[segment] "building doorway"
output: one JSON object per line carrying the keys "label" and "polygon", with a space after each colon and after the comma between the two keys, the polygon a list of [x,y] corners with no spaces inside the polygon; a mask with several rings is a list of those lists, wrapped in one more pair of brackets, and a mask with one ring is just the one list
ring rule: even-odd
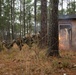
{"label": "building doorway", "polygon": [[72,24],[66,23],[60,23],[59,26],[59,47],[66,48],[67,47],[68,48],[72,47]]}

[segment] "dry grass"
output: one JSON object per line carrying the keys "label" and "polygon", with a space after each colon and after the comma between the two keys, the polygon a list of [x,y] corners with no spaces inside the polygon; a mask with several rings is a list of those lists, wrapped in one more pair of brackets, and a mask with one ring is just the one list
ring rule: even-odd
{"label": "dry grass", "polygon": [[76,51],[68,50],[60,50],[60,52],[61,58],[49,57],[48,59],[45,54],[47,49],[40,49],[35,45],[30,49],[26,44],[20,52],[19,49],[15,44],[14,47],[12,49],[8,50],[5,49],[0,52],[0,75],[64,75],[65,72],[66,74],[67,75],[74,75],[76,74],[75,70],[76,72]]}

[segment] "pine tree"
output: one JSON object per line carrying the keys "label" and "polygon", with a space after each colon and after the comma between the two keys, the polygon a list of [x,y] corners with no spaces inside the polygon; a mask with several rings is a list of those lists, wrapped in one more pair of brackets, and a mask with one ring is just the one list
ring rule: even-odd
{"label": "pine tree", "polygon": [[51,3],[50,8],[50,15],[49,28],[48,41],[48,48],[47,55],[50,56],[59,56],[59,45],[58,32],[58,0],[50,0],[50,5]]}
{"label": "pine tree", "polygon": [[47,31],[47,0],[41,0],[41,38],[42,36],[41,41],[41,45],[43,49],[47,44],[47,37],[46,39]]}

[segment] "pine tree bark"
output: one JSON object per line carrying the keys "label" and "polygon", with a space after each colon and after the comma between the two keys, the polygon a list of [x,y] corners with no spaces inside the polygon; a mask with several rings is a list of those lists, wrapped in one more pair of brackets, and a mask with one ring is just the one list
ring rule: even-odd
{"label": "pine tree bark", "polygon": [[1,10],[2,6],[1,8],[2,4],[2,1],[0,0],[0,26],[1,24],[1,16],[2,8]]}
{"label": "pine tree bark", "polygon": [[[7,16],[9,16],[9,18],[6,20],[8,20],[7,27],[7,36],[8,40],[7,38],[8,42],[10,42],[10,9],[9,10]],[[7,7],[10,8],[10,4],[10,0],[8,0],[8,4]]]}
{"label": "pine tree bark", "polygon": [[64,11],[63,6],[63,0],[62,1],[62,15]]}
{"label": "pine tree bark", "polygon": [[35,28],[35,35],[37,33],[36,24],[36,8],[37,0],[34,0],[34,16]]}
{"label": "pine tree bark", "polygon": [[59,40],[58,36],[59,38],[58,34],[59,36],[58,31],[58,0],[50,0],[51,4],[50,2],[51,6],[50,4],[50,15],[49,28],[48,41],[48,48],[47,55],[50,56],[59,56]]}
{"label": "pine tree bark", "polygon": [[76,1],[74,0],[74,10],[73,14],[76,14],[76,10],[75,12],[76,8]]}
{"label": "pine tree bark", "polygon": [[1,17],[1,0],[0,1],[0,19]]}
{"label": "pine tree bark", "polygon": [[12,35],[11,39],[13,40],[14,38],[14,22],[15,18],[14,13],[14,9],[15,3],[14,2],[16,1],[12,0],[11,1],[11,23]]}
{"label": "pine tree bark", "polygon": [[20,24],[20,39],[22,37],[21,34],[22,36],[21,30],[22,22],[21,24],[22,19],[21,21],[22,17],[22,13],[21,8],[21,0],[20,1],[20,18],[19,16]]}
{"label": "pine tree bark", "polygon": [[24,37],[25,35],[25,0],[24,0],[23,5],[23,17],[24,29]]}
{"label": "pine tree bark", "polygon": [[41,38],[42,36],[41,41],[41,47],[44,48],[47,44],[47,37],[46,39],[47,31],[47,0],[41,0]]}

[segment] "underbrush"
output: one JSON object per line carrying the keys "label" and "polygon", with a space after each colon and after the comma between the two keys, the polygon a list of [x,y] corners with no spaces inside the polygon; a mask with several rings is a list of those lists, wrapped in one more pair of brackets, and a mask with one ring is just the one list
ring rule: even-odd
{"label": "underbrush", "polygon": [[[76,61],[76,52],[64,50],[65,51],[60,50],[60,52],[61,58],[51,57],[46,57],[46,54],[47,48],[45,49],[39,49],[35,44],[31,49],[26,45],[22,48],[21,52],[17,46],[14,46],[12,49],[8,50],[4,50],[0,52],[0,60],[1,58],[0,63],[0,74],[3,75],[63,75],[64,73],[68,74],[69,72],[73,73],[73,74],[70,75],[75,75],[74,69],[75,71],[76,69],[76,67],[74,67],[74,64],[76,64],[75,61],[76,63],[75,59]],[[69,71],[66,71],[68,70],[69,70]]]}

